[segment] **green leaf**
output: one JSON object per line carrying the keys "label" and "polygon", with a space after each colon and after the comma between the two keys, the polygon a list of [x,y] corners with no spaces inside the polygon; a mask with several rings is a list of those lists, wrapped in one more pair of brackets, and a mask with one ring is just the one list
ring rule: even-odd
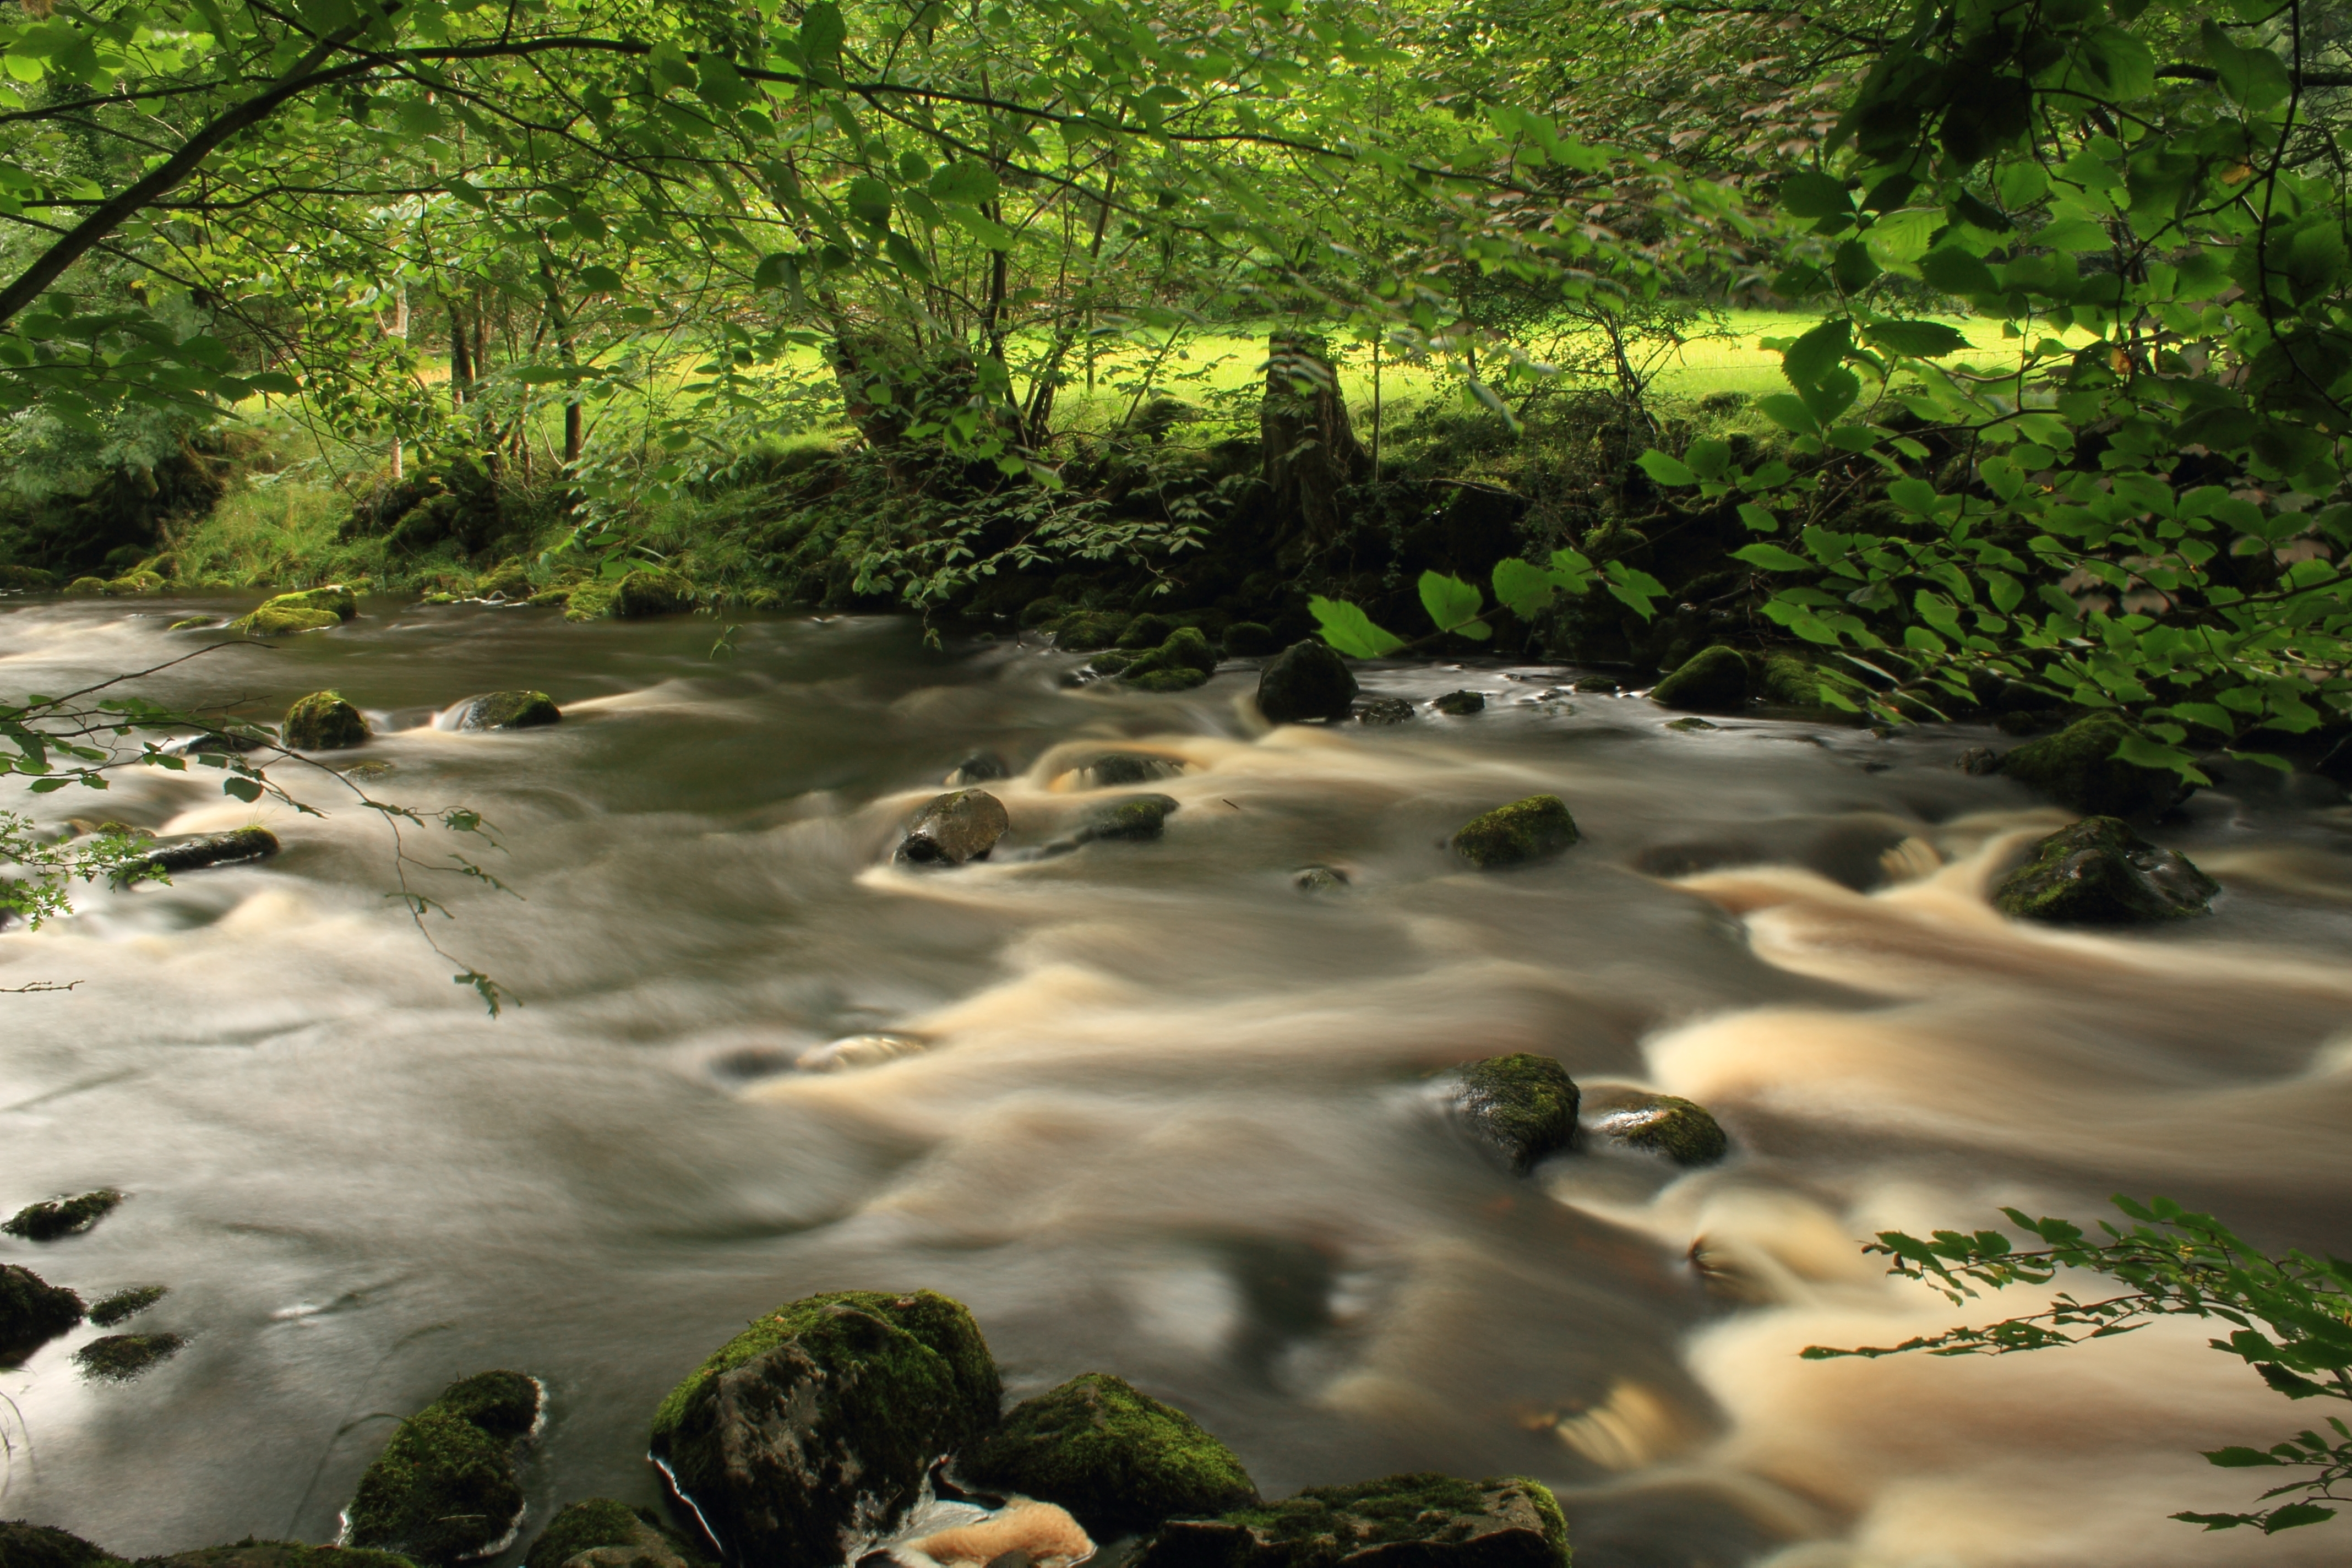
{"label": "green leaf", "polygon": [[1767,571],[1779,572],[1808,571],[1816,569],[1814,563],[1776,544],[1759,542],[1751,543],[1731,552],[1733,557]]}
{"label": "green leaf", "polygon": [[1797,217],[1813,219],[1850,214],[1853,210],[1851,195],[1843,183],[1827,174],[1803,171],[1783,179],[1777,195],[1782,208]]}
{"label": "green leaf", "polygon": [[1780,519],[1769,509],[1754,502],[1745,502],[1738,506],[1738,512],[1744,525],[1750,531],[1763,532],[1777,532]]}
{"label": "green leaf", "polygon": [[1702,480],[1714,480],[1721,479],[1730,466],[1730,447],[1726,441],[1710,437],[1701,437],[1689,443],[1684,454],[1684,463]]}
{"label": "green leaf", "polygon": [[839,5],[833,0],[817,0],[805,9],[799,33],[799,42],[803,58],[811,67],[835,67],[848,33]]}
{"label": "green leaf", "polygon": [[1636,459],[1636,466],[1660,485],[1674,488],[1693,486],[1698,482],[1697,477],[1688,466],[1655,448],[1649,448]]}
{"label": "green leaf", "polygon": [[224,793],[249,804],[257,801],[263,794],[263,787],[258,781],[240,775],[231,775],[222,780],[222,789]]}
{"label": "green leaf", "polygon": [[1453,631],[1477,618],[1483,607],[1483,596],[1476,587],[1454,576],[1426,570],[1421,576],[1418,586],[1421,599],[1438,631]]}
{"label": "green leaf", "polygon": [[2275,1533],[2284,1530],[2319,1523],[2336,1517],[2335,1510],[2308,1502],[2299,1502],[2285,1505],[2271,1512],[2263,1521],[2263,1528],[2265,1534]]}
{"label": "green leaf", "polygon": [[852,216],[860,222],[878,229],[887,227],[890,219],[892,201],[890,189],[884,182],[870,175],[860,175],[850,181],[845,200]]}
{"label": "green leaf", "polygon": [[1962,332],[1946,323],[1924,321],[1881,321],[1866,324],[1862,331],[1864,341],[1872,346],[1915,358],[1940,358],[1967,347],[1969,342]]}
{"label": "green leaf", "polygon": [[1921,258],[1917,266],[1923,279],[1932,287],[1948,294],[1969,296],[1997,293],[2000,287],[1990,267],[1980,257],[1948,243],[1931,249]]}
{"label": "green leaf", "polygon": [[301,385],[294,376],[284,372],[264,371],[255,373],[243,378],[247,385],[257,391],[287,396],[298,395]]}
{"label": "green leaf", "polygon": [[1850,321],[1844,318],[1835,318],[1822,321],[1799,338],[1783,352],[1783,374],[1789,383],[1801,393],[1820,387],[1831,372],[1838,368],[1852,347]]}
{"label": "green leaf", "polygon": [[993,169],[982,161],[967,159],[943,167],[931,175],[928,186],[929,194],[939,201],[980,205],[998,199],[1001,190],[999,177]]}
{"label": "green leaf", "polygon": [[1559,588],[1551,574],[1516,557],[1507,557],[1496,565],[1491,578],[1496,599],[1522,621],[1533,621],[1550,606]]}
{"label": "green leaf", "polygon": [[1331,600],[1318,595],[1310,597],[1308,607],[1318,622],[1320,634],[1327,644],[1341,654],[1359,658],[1379,658],[1404,647],[1404,641],[1370,622],[1361,608],[1350,603]]}

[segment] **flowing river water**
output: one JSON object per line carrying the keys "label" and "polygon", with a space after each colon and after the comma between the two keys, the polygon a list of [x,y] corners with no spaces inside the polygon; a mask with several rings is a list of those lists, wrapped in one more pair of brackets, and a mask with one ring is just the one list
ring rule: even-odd
{"label": "flowing river water", "polygon": [[[83,1381],[68,1335],[0,1374],[1,1514],[65,1526],[129,1556],[257,1535],[324,1541],[392,1424],[463,1373],[511,1366],[548,1387],[522,1539],[576,1498],[656,1501],[646,1423],[665,1391],[750,1318],[817,1289],[936,1288],[972,1307],[1017,1397],[1098,1368],[1183,1406],[1235,1448],[1266,1495],[1409,1469],[1537,1476],[1559,1490],[1580,1567],[2333,1563],[2352,1524],[2207,1536],[2168,1512],[2250,1506],[2259,1486],[2198,1450],[2280,1440],[2311,1422],[2185,1321],[2092,1346],[2002,1358],[1803,1362],[1806,1344],[1886,1343],[1973,1318],[1857,1250],[1878,1229],[1998,1225],[1998,1205],[2095,1220],[2111,1192],[2173,1196],[2270,1247],[2352,1251],[2352,817],[2294,789],[2210,789],[2159,834],[2223,883],[2214,919],[2115,935],[2021,928],[1989,910],[1987,875],[2063,815],[1952,761],[1987,731],[1897,736],[1765,718],[1678,732],[1646,700],[1567,693],[1561,668],[1370,668],[1367,695],[1488,694],[1482,714],[1266,731],[1243,665],[1181,696],[1064,687],[1076,658],[1001,642],[929,651],[906,620],[748,616],[718,658],[709,617],[569,626],[544,611],[374,605],[341,631],[205,655],[142,689],[274,719],[295,695],[338,687],[382,733],[327,763],[391,763],[369,788],[405,805],[478,809],[504,846],[482,859],[513,893],[414,868],[434,938],[521,1003],[494,1022],[402,913],[386,827],[326,772],[275,770],[321,816],[229,800],[202,769],[0,804],[184,832],[266,823],[285,852],[125,893],[87,890],[74,918],[0,938],[0,986],[79,980],[71,993],[0,996],[0,1208],[110,1184],[131,1198],[89,1235],[0,1252],[84,1293],[171,1285],[137,1325],[188,1333],[185,1351],[128,1384]],[[1442,1068],[1519,1049],[1556,1055],[1586,1087],[1642,1084],[1706,1103],[1734,1141],[1729,1160],[1699,1172],[1592,1150],[1512,1176],[1444,1114]],[[191,604],[18,601],[0,608],[0,691],[53,690],[185,650],[163,627]],[[903,823],[976,748],[1005,756],[1012,832],[992,863],[925,873],[889,863]],[[1076,771],[1110,749],[1181,763],[1166,837],[1024,861],[1102,797]],[[1471,814],[1539,791],[1569,801],[1585,840],[1551,865],[1481,875],[1442,843]],[[558,699],[559,727],[491,735],[434,729],[434,714],[471,693],[524,686]],[[907,1053],[859,1067],[811,1051],[878,1032]],[[1347,871],[1346,888],[1309,897],[1290,878],[1314,862]],[[465,844],[412,828],[408,852],[430,865]]]}

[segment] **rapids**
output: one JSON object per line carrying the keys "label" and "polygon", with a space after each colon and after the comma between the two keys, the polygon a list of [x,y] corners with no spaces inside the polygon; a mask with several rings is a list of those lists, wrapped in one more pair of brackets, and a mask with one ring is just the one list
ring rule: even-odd
{"label": "rapids", "polygon": [[[0,986],[79,980],[70,994],[0,996],[0,1208],[110,1184],[132,1195],[89,1237],[0,1252],[84,1293],[170,1284],[136,1326],[189,1333],[185,1352],[127,1385],[81,1381],[68,1358],[88,1327],[0,1373],[0,1514],[61,1525],[129,1556],[259,1535],[323,1541],[391,1425],[462,1373],[511,1366],[550,1390],[522,1539],[580,1497],[656,1500],[645,1425],[667,1387],[751,1317],[820,1289],[933,1287],[971,1305],[1018,1395],[1101,1368],[1184,1406],[1236,1449],[1267,1495],[1407,1469],[1532,1474],[1559,1489],[1580,1568],[1895,1568],[2338,1563],[2351,1525],[2207,1536],[2168,1512],[2249,1506],[2260,1485],[2198,1450],[2280,1440],[2310,1422],[2188,1323],[2025,1357],[1804,1363],[1807,1343],[1885,1343],[1969,1317],[1858,1252],[1876,1229],[1997,1226],[2000,1204],[2094,1221],[2116,1190],[2210,1209],[2266,1247],[2352,1249],[2352,814],[2278,788],[2205,791],[2160,835],[2222,881],[2216,919],[2120,936],[2021,929],[1989,910],[1987,875],[2063,815],[1951,763],[1983,730],[1898,736],[1763,718],[1676,732],[1647,700],[1567,692],[1559,668],[1370,668],[1367,695],[1488,694],[1479,715],[1266,731],[1245,712],[1246,668],[1178,697],[1060,686],[1076,658],[999,642],[928,650],[906,620],[745,616],[727,656],[709,617],[570,626],[540,611],[375,605],[342,631],[204,655],[141,689],[274,720],[293,696],[338,687],[385,733],[328,764],[388,761],[379,798],[480,811],[502,850],[412,827],[404,839],[432,938],[520,1003],[494,1021],[402,912],[388,829],[328,772],[276,770],[321,816],[229,800],[202,769],[0,804],[184,832],[266,823],[284,854],[121,894],[85,889],[75,918],[0,938]],[[1707,1104],[1735,1143],[1724,1165],[1686,1174],[1633,1155],[1570,1155],[1516,1180],[1451,1129],[1429,1074],[1511,1049],[1554,1053],[1582,1083],[1640,1082]],[[196,647],[162,628],[190,604],[16,601],[0,608],[0,691],[54,690]],[[888,863],[898,827],[974,749],[1003,754],[1012,833],[990,863],[926,873]],[[1167,837],[1023,861],[1097,800],[1075,772],[1108,748],[1181,763]],[[1549,867],[1481,876],[1442,843],[1471,814],[1542,790],[1568,800],[1585,841]],[[469,694],[523,686],[555,696],[560,727],[489,735],[436,729],[435,715]],[[1289,879],[1314,862],[1342,868],[1350,886],[1307,897]],[[434,870],[456,849],[512,891]]]}

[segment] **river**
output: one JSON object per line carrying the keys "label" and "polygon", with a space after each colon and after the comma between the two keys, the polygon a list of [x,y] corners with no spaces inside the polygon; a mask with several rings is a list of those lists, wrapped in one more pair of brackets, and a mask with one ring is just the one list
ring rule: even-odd
{"label": "river", "polygon": [[[383,603],[341,631],[204,655],[141,689],[271,719],[304,691],[341,689],[382,733],[328,764],[385,762],[379,798],[480,811],[502,848],[412,826],[404,838],[432,938],[517,1003],[494,1020],[403,913],[387,827],[327,771],[275,770],[321,816],[227,799],[203,769],[0,804],[184,832],[266,823],[283,854],[123,893],[86,889],[76,917],[0,938],[0,986],[78,980],[71,993],[0,996],[0,1208],[110,1184],[131,1197],[89,1236],[0,1251],[87,1296],[150,1282],[173,1292],[133,1325],[188,1333],[185,1351],[128,1384],[85,1382],[69,1361],[87,1327],[0,1373],[1,1514],[65,1526],[129,1556],[259,1535],[324,1541],[391,1425],[463,1373],[511,1366],[548,1387],[523,1537],[576,1498],[658,1499],[644,1434],[661,1394],[750,1318],[820,1289],[934,1288],[972,1307],[1018,1398],[1086,1370],[1109,1370],[1187,1409],[1235,1448],[1266,1495],[1402,1470],[1531,1474],[1559,1489],[1580,1568],[2332,1563],[2352,1525],[2208,1536],[2168,1512],[2250,1507],[2260,1485],[2198,1451],[2280,1440],[2313,1422],[2183,1322],[2095,1345],[1997,1359],[1802,1362],[1806,1344],[1888,1343],[1970,1317],[1858,1251],[1878,1229],[1997,1226],[1999,1205],[2094,1221],[2116,1191],[2210,1208],[2265,1247],[2352,1251],[2352,813],[2293,788],[2209,789],[2159,834],[2223,883],[2214,919],[2119,935],[2024,929],[1989,910],[1988,871],[2065,816],[1953,761],[1984,729],[1896,735],[1763,718],[1675,731],[1646,700],[1571,692],[1562,668],[1374,666],[1367,695],[1487,694],[1480,714],[1265,731],[1242,665],[1181,696],[1063,686],[1076,658],[999,640],[927,648],[906,619],[741,616],[728,653],[710,617],[568,626],[547,611]],[[1517,1049],[1556,1055],[1586,1087],[1643,1084],[1706,1104],[1735,1145],[1713,1169],[1588,1151],[1514,1177],[1449,1121],[1439,1071]],[[13,601],[0,606],[0,691],[52,690],[197,647],[166,621],[226,601]],[[1013,832],[992,862],[943,872],[893,868],[898,831],[964,756],[1000,752]],[[1162,758],[1180,806],[1163,839],[1024,860],[1098,799],[1076,771],[1109,749]],[[1585,839],[1551,865],[1481,875],[1443,847],[1468,816],[1538,791],[1568,801]],[[543,688],[565,712],[555,728],[486,735],[434,729],[434,714],[473,692]],[[816,1047],[876,1032],[904,1037],[895,1060],[821,1071]],[[512,891],[434,870],[458,849]],[[1291,876],[1320,862],[1350,882],[1310,897]]]}

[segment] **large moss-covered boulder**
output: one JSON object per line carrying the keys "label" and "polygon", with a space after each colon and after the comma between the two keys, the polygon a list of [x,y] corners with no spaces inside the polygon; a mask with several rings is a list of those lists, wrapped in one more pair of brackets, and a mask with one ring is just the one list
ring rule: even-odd
{"label": "large moss-covered boulder", "polygon": [[1172,1521],[1157,1533],[1141,1559],[1141,1568],[1568,1568],[1570,1559],[1565,1518],[1550,1491],[1537,1480],[1513,1477],[1475,1481],[1414,1473],[1350,1486],[1309,1488],[1290,1499],[1232,1512],[1216,1521]]}
{"label": "large moss-covered boulder", "polygon": [[688,612],[695,606],[695,585],[680,573],[662,568],[638,568],[622,578],[612,605],[612,613],[622,618],[646,618]]}
{"label": "large moss-covered boulder", "polygon": [[[411,1559],[396,1553],[348,1547],[317,1546],[300,1542],[247,1540],[243,1542],[175,1553],[164,1558],[143,1560],[139,1568],[419,1568]],[[13,1559],[0,1558],[14,1568]]]}
{"label": "large moss-covered boulder", "polygon": [[2028,862],[2006,878],[1993,894],[1996,906],[2011,916],[2058,923],[2127,923],[2204,915],[2220,887],[2185,857],[2147,842],[2125,822],[2114,817],[2094,816],[2038,841]]}
{"label": "large moss-covered boulder", "polygon": [[0,1521],[0,1568],[121,1568],[121,1559],[94,1544],[63,1530],[18,1520]]}
{"label": "large moss-covered boulder", "polygon": [[1059,1504],[1097,1535],[1154,1525],[1168,1518],[1222,1513],[1257,1502],[1256,1488],[1234,1454],[1182,1412],[1144,1394],[1114,1375],[1089,1373],[1013,1407],[997,1431],[958,1458],[956,1475],[982,1486],[1007,1489]]}
{"label": "large moss-covered boulder", "polygon": [[74,1196],[36,1203],[20,1209],[0,1227],[0,1231],[28,1241],[42,1242],[88,1232],[123,1201],[124,1194],[116,1189],[104,1188]]}
{"label": "large moss-covered boulder", "polygon": [[1600,1095],[1600,1103],[1585,1105],[1591,1131],[1619,1146],[1659,1155],[1685,1166],[1706,1165],[1721,1160],[1728,1151],[1728,1140],[1712,1114],[1696,1103],[1681,1097],[1639,1090]]}
{"label": "large moss-covered boulder", "polygon": [[1214,672],[1219,657],[1198,627],[1184,626],[1174,629],[1159,646],[1126,664],[1121,678],[1131,687],[1149,691],[1163,692],[1188,689],[1204,684]]}
{"label": "large moss-covered boulder", "polygon": [[713,1354],[670,1394],[653,1417],[651,1450],[740,1568],[799,1568],[839,1562],[844,1530],[885,1530],[915,1500],[931,1462],[971,1445],[995,1424],[1002,1397],[995,1366],[977,1326],[962,1305],[928,1290],[904,1295],[845,1290],[802,1299],[755,1322]]}
{"label": "large moss-covered boulder", "polygon": [[2096,713],[2008,752],[2001,758],[1999,771],[2071,810],[2091,816],[2155,818],[2172,807],[2185,793],[2178,775],[2168,770],[2140,767],[2116,755],[2121,745],[2141,737],[2128,722],[2113,713]]}
{"label": "large moss-covered boulder", "polygon": [[246,616],[230,622],[224,629],[229,632],[253,637],[271,637],[331,629],[342,624],[341,618],[330,610],[278,606],[274,602],[258,607]]}
{"label": "large moss-covered boulder", "polygon": [[1662,679],[1651,693],[1652,700],[1664,707],[1691,711],[1719,712],[1736,711],[1745,705],[1750,694],[1751,674],[1748,659],[1738,650],[1718,644],[1700,651]]}
{"label": "large moss-covered boulder", "polygon": [[593,1499],[570,1504],[558,1512],[530,1547],[524,1568],[691,1568],[703,1560],[677,1533],[666,1528],[655,1513],[608,1499]]}
{"label": "large moss-covered boulder", "polygon": [[16,1362],[48,1340],[68,1331],[82,1320],[84,1306],[79,1295],[68,1288],[52,1286],[21,1265],[0,1265],[0,1363]]}
{"label": "large moss-covered boulder", "polygon": [[919,809],[896,853],[896,859],[904,864],[959,866],[973,860],[985,860],[997,841],[1009,829],[1009,815],[999,799],[984,790],[975,788],[954,791],[933,798]]}
{"label": "large moss-covered boulder", "polygon": [[473,731],[519,729],[553,724],[562,721],[561,708],[545,693],[534,690],[498,691],[469,698],[457,706],[451,721],[457,730]]}
{"label": "large moss-covered boulder", "polygon": [[1176,629],[1178,623],[1168,616],[1157,614],[1142,614],[1134,616],[1121,632],[1114,646],[1119,649],[1140,652],[1156,648]]}
{"label": "large moss-covered boulder", "polygon": [[1580,832],[1568,807],[1558,796],[1541,794],[1494,809],[1470,820],[1451,839],[1453,850],[1476,868],[1486,869],[1526,864],[1555,857],[1579,841]]}
{"label": "large moss-covered boulder", "polygon": [[0,564],[0,591],[16,591],[34,592],[46,591],[55,587],[57,580],[54,574],[42,569],[16,564]]}
{"label": "large moss-covered boulder", "polygon": [[1320,641],[1311,639],[1296,643],[1266,665],[1261,673],[1255,699],[1261,713],[1273,723],[1299,722],[1313,720],[1344,720],[1349,716],[1358,690],[1357,680],[1339,654]]}
{"label": "large moss-covered boulder", "polygon": [[1576,1139],[1580,1092],[1571,1077],[1556,1059],[1529,1053],[1514,1053],[1469,1064],[1457,1071],[1453,1105],[1466,1128],[1502,1154],[1514,1171],[1524,1173],[1549,1155],[1570,1148]]}
{"label": "large moss-covered boulder", "polygon": [[524,1507],[517,1452],[535,1424],[541,1405],[538,1385],[526,1375],[494,1370],[451,1384],[436,1401],[402,1424],[381,1455],[364,1472],[348,1512],[350,1544],[405,1553],[431,1568],[441,1568],[482,1552],[511,1531]]}
{"label": "large moss-covered boulder", "polygon": [[284,743],[291,749],[304,751],[343,749],[362,744],[371,733],[363,715],[338,692],[328,690],[306,695],[290,706],[280,727]]}
{"label": "large moss-covered boulder", "polygon": [[1133,617],[1124,613],[1079,611],[1066,616],[1054,625],[1055,647],[1067,651],[1096,652],[1114,647]]}

